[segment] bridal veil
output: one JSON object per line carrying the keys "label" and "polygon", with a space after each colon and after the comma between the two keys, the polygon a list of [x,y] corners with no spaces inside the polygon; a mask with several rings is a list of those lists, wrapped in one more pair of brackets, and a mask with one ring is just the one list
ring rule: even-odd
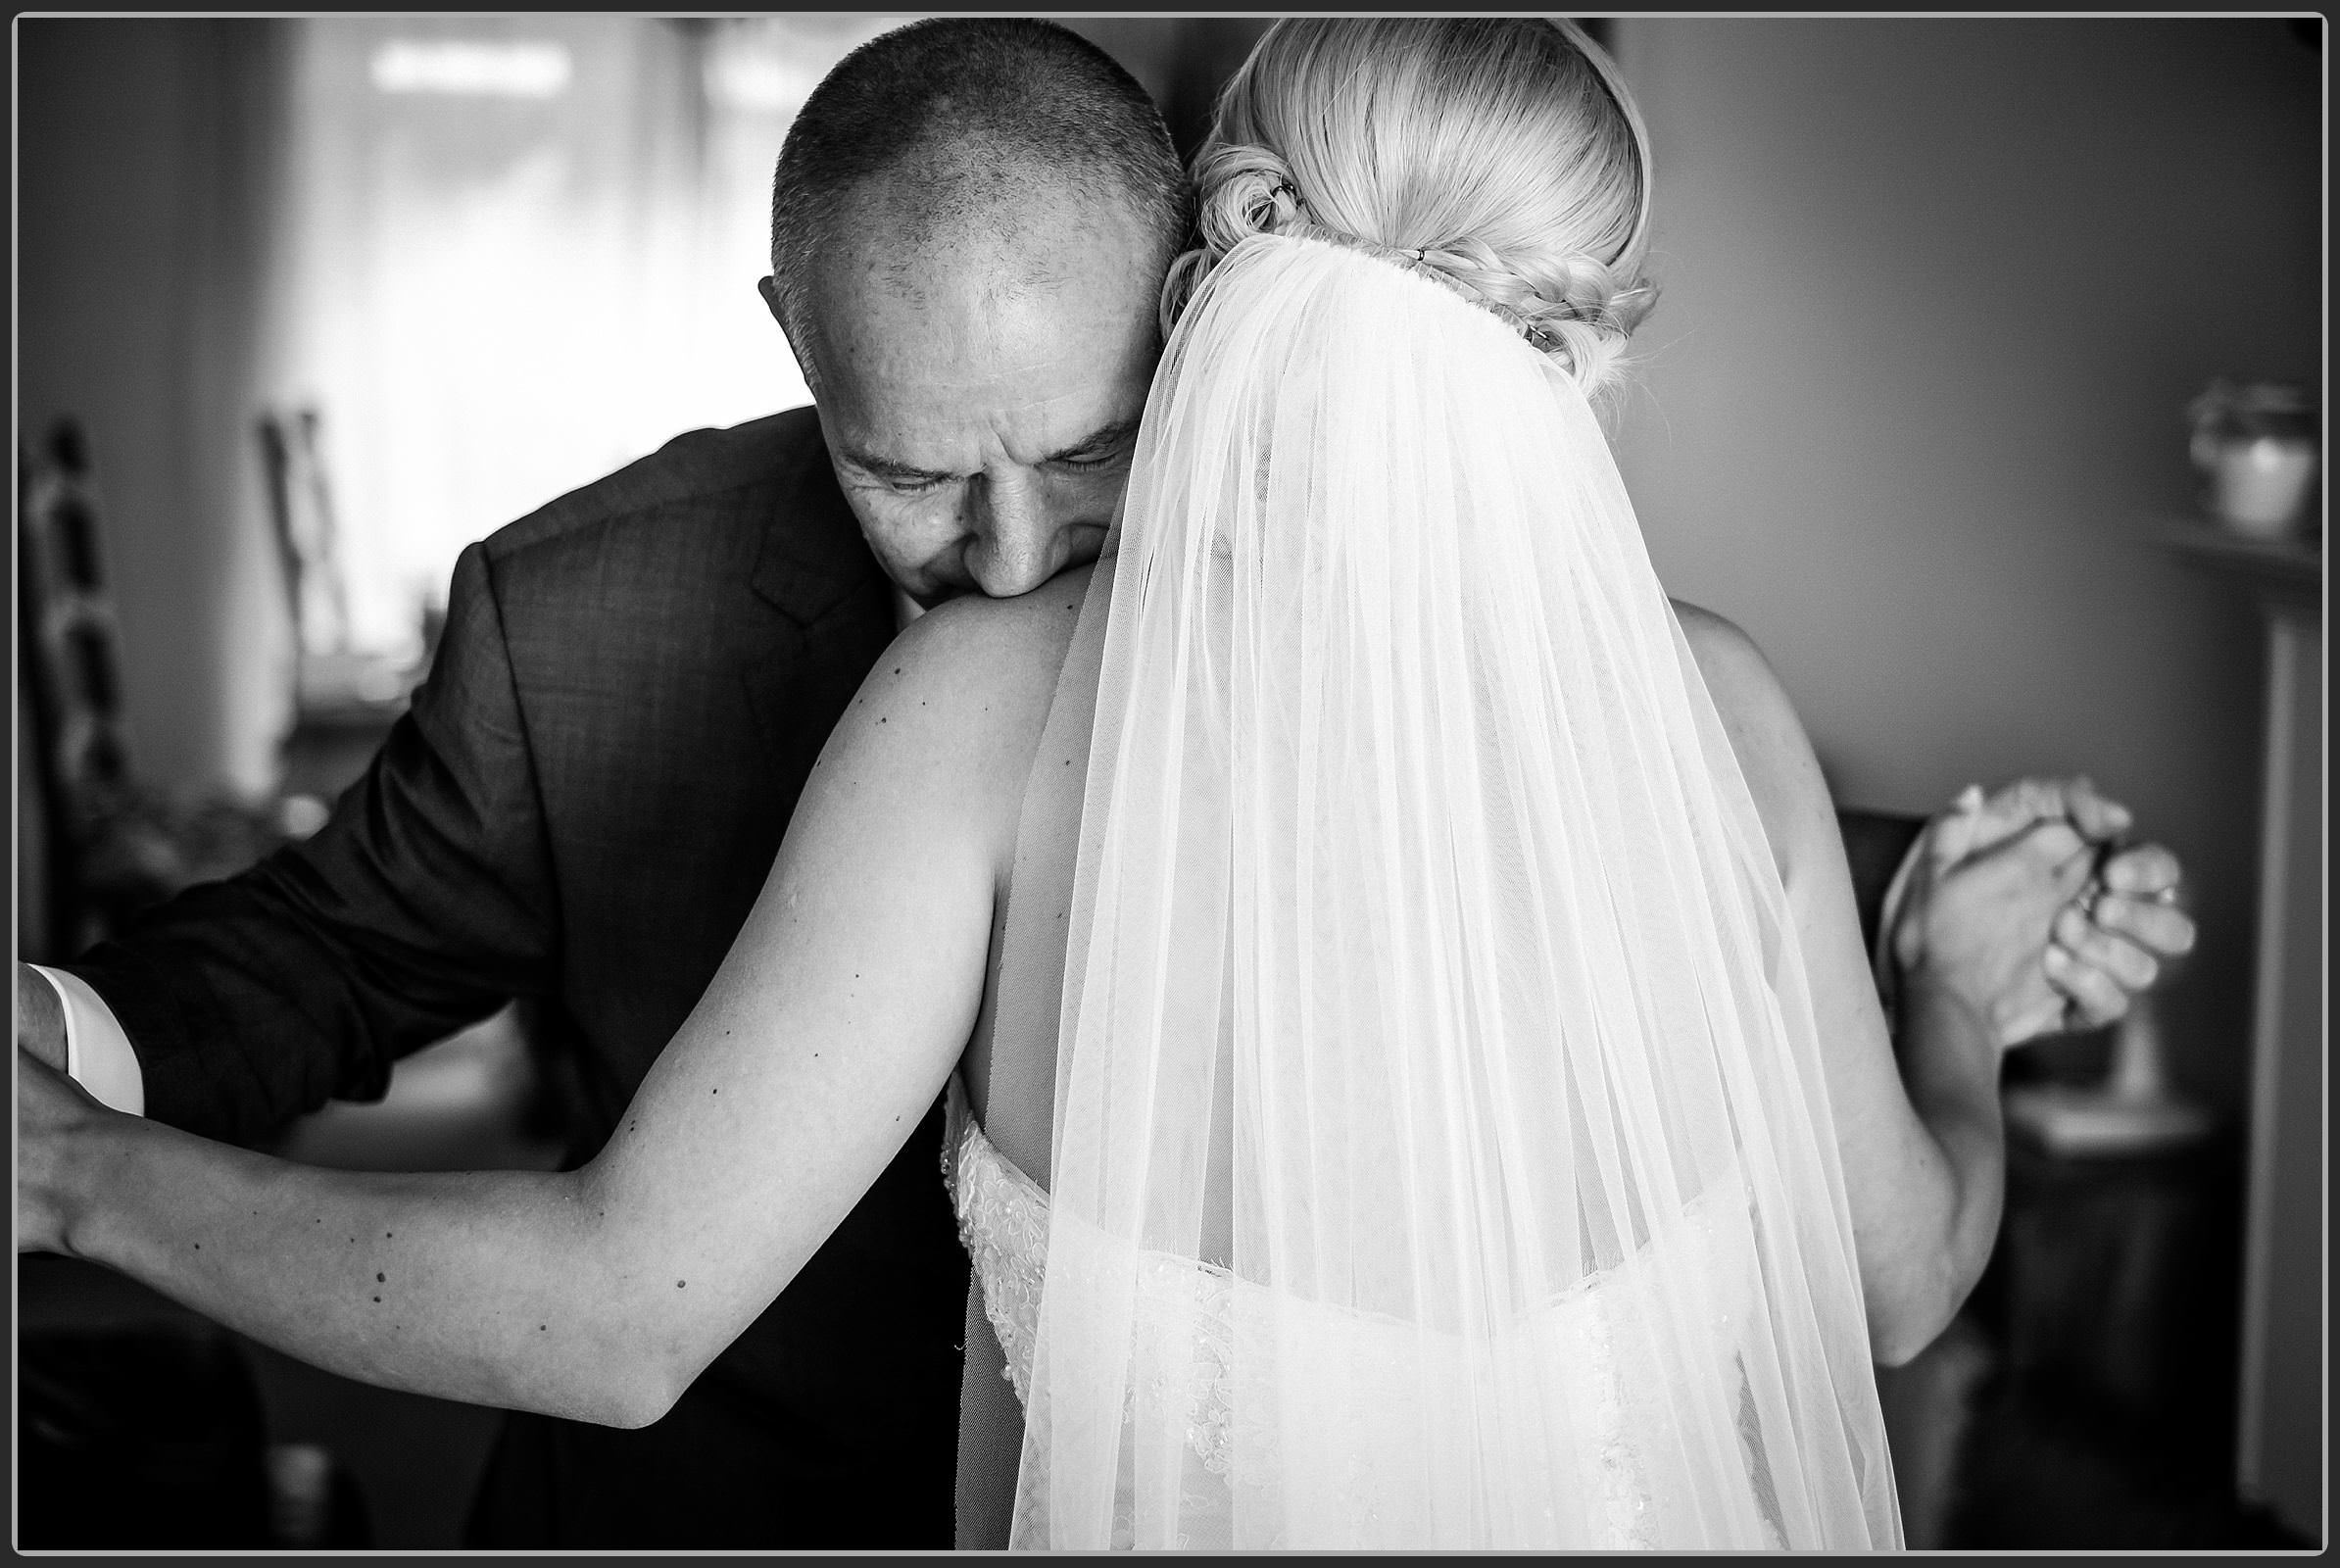
{"label": "bridal veil", "polygon": [[1901,1543],[1847,1208],[1800,955],[1762,824],[1652,565],[1601,428],[1569,374],[1487,312],[1389,259],[1319,239],[1254,235],[1204,279],[1169,342],[1144,423],[1120,537],[1085,800],[1059,1040],[1049,1245],[1016,1510],[1017,1545],[1881,1547]]}

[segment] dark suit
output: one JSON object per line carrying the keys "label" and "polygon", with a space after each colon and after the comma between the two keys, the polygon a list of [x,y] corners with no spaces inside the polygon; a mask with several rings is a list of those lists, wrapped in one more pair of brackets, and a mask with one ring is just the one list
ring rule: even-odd
{"label": "dark suit", "polygon": [[[328,1099],[379,1096],[395,1059],[517,997],[533,998],[574,1050],[586,1121],[571,1158],[590,1157],[717,967],[758,892],[801,789],[833,724],[894,631],[890,590],[838,492],[810,409],[721,431],[698,431],[466,549],[456,568],[446,631],[430,677],[369,771],[317,836],[230,881],[191,891],[73,966],[106,998],[134,1041],[153,1117],[214,1136],[248,1141]],[[498,1448],[474,1522],[475,1544],[528,1546],[950,1546],[965,1267],[941,1183],[939,1108],[788,1290],[656,1425],[635,1433],[515,1415]]]}
{"label": "dark suit", "polygon": [[[713,974],[760,889],[800,791],[831,728],[895,630],[890,590],[838,490],[810,409],[693,434],[469,547],[458,562],[435,667],[375,761],[317,835],[232,880],[193,890],[73,966],[102,994],[134,1043],[153,1117],[213,1136],[248,1142],[330,1098],[378,1097],[396,1058],[521,996],[571,1050],[583,1114],[571,1160],[592,1155]],[[950,1546],[965,1265],[941,1182],[939,1108],[797,1280],[659,1422],[637,1433],[515,1415],[498,1447],[472,1527],[483,1546]]]}

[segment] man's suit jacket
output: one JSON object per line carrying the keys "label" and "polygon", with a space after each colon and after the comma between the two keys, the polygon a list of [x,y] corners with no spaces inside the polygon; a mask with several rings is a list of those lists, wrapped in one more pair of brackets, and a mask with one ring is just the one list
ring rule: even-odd
{"label": "man's suit jacket", "polygon": [[[74,965],[119,1016],[141,1062],[150,1116],[208,1135],[248,1142],[330,1098],[378,1097],[395,1059],[521,996],[563,1040],[584,1103],[571,1162],[591,1157],[713,974],[761,887],[796,801],[831,728],[896,630],[891,591],[841,496],[809,408],[719,431],[697,431],[467,548],[457,565],[435,666],[377,759],[317,834],[236,878],[190,891]],[[939,1108],[801,1275],[659,1423],[634,1433],[526,1416],[509,1420],[472,1524],[477,1545],[949,1547],[966,1267],[941,1180]]]}
{"label": "man's suit jacket", "polygon": [[[247,1142],[331,1098],[378,1097],[395,1059],[517,997],[532,998],[570,1047],[585,1103],[572,1162],[590,1158],[712,975],[759,891],[794,805],[829,731],[895,632],[890,588],[838,492],[812,411],[806,408],[721,431],[697,431],[469,547],[458,563],[435,667],[380,755],[317,835],[231,880],[190,891],[73,965],[115,1009],[141,1059],[150,1116],[202,1133]],[[494,1546],[950,1546],[965,1265],[940,1178],[940,1107],[802,1274],[659,1423],[633,1433],[529,1416],[509,1421],[473,1520],[474,1544]],[[1866,927],[1916,822],[1848,818]]]}

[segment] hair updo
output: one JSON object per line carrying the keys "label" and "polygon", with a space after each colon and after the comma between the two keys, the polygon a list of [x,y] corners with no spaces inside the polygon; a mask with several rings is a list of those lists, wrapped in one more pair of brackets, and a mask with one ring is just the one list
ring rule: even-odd
{"label": "hair updo", "polygon": [[1198,283],[1234,245],[1256,233],[1294,235],[1353,246],[1435,277],[1507,321],[1565,367],[1587,396],[1615,378],[1628,337],[1656,301],[1645,276],[1650,177],[1646,131],[1608,57],[1574,23],[1519,18],[1314,18],[1278,21],[1224,90],[1194,167],[1199,245],[1177,259],[1165,282],[1160,310],[1165,337]]}

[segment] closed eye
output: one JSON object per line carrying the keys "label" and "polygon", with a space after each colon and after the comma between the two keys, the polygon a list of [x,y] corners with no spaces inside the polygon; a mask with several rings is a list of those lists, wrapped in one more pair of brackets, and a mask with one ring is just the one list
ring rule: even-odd
{"label": "closed eye", "polygon": [[1138,432],[1135,420],[1097,431],[1077,446],[1057,454],[1048,460],[1048,466],[1077,472],[1100,469],[1126,463],[1131,456]]}
{"label": "closed eye", "polygon": [[891,493],[902,495],[922,495],[960,481],[960,475],[857,464],[868,481],[883,487]]}

